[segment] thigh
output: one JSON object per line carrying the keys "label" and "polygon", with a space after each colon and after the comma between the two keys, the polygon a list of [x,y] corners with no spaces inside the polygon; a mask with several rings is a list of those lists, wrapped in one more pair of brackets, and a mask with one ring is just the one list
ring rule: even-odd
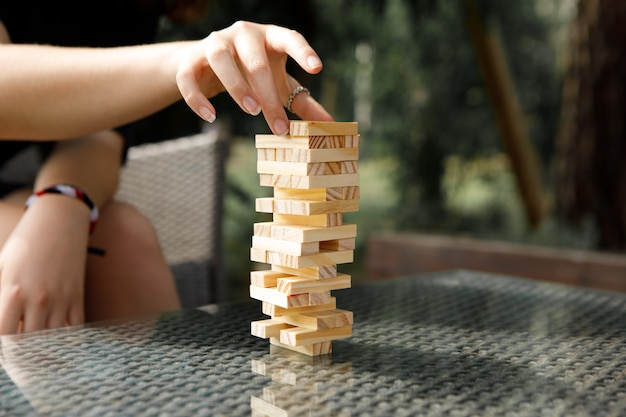
{"label": "thigh", "polygon": [[101,218],[90,241],[90,246],[104,250],[104,256],[92,255],[88,256],[85,295],[85,310],[88,321],[108,319],[174,310],[180,307],[174,279],[170,269],[163,257],[157,236],[149,221],[139,211],[125,203],[112,202],[103,209]]}

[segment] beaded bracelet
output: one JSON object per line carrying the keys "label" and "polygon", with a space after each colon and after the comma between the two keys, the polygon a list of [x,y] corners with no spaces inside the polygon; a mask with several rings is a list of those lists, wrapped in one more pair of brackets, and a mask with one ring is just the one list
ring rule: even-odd
{"label": "beaded bracelet", "polygon": [[85,192],[78,187],[66,184],[57,184],[38,191],[31,195],[27,200],[25,204],[26,208],[29,208],[34,202],[38,198],[45,194],[59,194],[71,197],[79,200],[86,204],[90,211],[90,227],[89,232],[92,233],[97,223],[99,216],[98,208],[87,195]]}

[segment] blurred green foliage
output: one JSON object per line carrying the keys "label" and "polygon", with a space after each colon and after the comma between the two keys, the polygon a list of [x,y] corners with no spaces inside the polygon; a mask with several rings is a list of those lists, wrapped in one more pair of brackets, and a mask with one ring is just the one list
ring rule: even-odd
{"label": "blurred green foliage", "polygon": [[[446,218],[445,196],[442,190],[446,158],[457,155],[465,159],[502,152],[502,147],[474,49],[469,39],[466,21],[466,2],[458,0],[315,0],[292,2],[285,0],[266,2],[247,0],[230,1],[213,0],[208,18],[199,24],[180,27],[165,25],[162,32],[163,40],[199,38],[213,30],[225,27],[240,19],[279,24],[302,31],[323,58],[325,66],[321,76],[309,77],[290,61],[290,71],[311,89],[320,100],[331,108],[337,120],[358,120],[355,109],[356,100],[367,100],[371,109],[368,123],[361,124],[361,133],[368,139],[363,143],[362,158],[389,156],[397,159],[397,169],[390,174],[398,189],[397,228],[440,230]],[[531,138],[547,173],[554,150],[554,140],[560,104],[560,81],[553,38],[558,18],[548,13],[539,14],[538,1],[504,2],[498,0],[475,0],[486,27],[497,28],[501,35],[511,73],[528,126]],[[214,99],[220,119],[228,121],[234,134],[248,136],[267,131],[264,119],[244,115],[226,94]],[[370,66],[368,91],[364,98],[357,90],[357,76],[364,66]],[[368,62],[359,62],[356,52],[359,47],[372,51]],[[327,85],[334,86],[329,97]]]}
{"label": "blurred green foliage", "polygon": [[[516,190],[510,169],[502,156],[504,151],[477,58],[466,24],[468,0],[275,0],[268,2],[249,0],[213,0],[208,18],[196,25],[174,26],[165,22],[161,32],[161,40],[196,39],[239,20],[279,24],[302,32],[324,60],[324,69],[320,75],[310,77],[289,60],[289,71],[312,91],[313,95],[331,110],[336,120],[359,121],[362,136],[361,161],[373,168],[362,177],[375,183],[375,177],[383,174],[384,192],[379,196],[362,193],[361,209],[355,217],[364,228],[355,259],[363,257],[364,229],[368,234],[377,228],[511,237],[511,230],[518,231],[524,215],[515,197]],[[561,74],[557,36],[568,23],[564,7],[571,0],[538,0],[515,2],[496,0],[474,0],[484,26],[498,31],[532,143],[540,156],[546,190],[553,186],[550,175],[560,108]],[[243,255],[231,257],[231,270],[249,271],[249,266],[238,262],[249,250],[252,222],[260,221],[252,210],[254,198],[266,192],[257,186],[258,179],[254,172],[254,155],[241,154],[228,179],[226,228],[232,235],[226,241],[227,251]],[[213,99],[220,121],[227,124],[233,135],[252,140],[255,134],[269,132],[263,118],[245,115],[225,93]],[[197,129],[198,119],[180,103],[155,116],[156,124],[166,123],[171,129],[160,128],[151,137],[158,139],[158,134],[174,136],[174,128]],[[548,233],[555,232],[554,222],[549,224]]]}

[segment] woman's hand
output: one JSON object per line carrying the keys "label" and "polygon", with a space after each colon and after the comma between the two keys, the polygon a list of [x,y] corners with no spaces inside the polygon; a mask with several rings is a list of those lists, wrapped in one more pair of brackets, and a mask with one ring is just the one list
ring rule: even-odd
{"label": "woman's hand", "polygon": [[[228,92],[243,110],[255,116],[262,111],[269,126],[275,134],[287,134],[289,129],[288,119],[284,108],[292,91],[300,84],[286,72],[287,56],[291,57],[307,72],[313,74],[319,73],[322,68],[321,60],[302,35],[295,31],[281,27],[247,22],[237,22],[228,28],[215,32],[192,46],[179,66],[176,81],[183,98],[193,111],[207,121],[214,121],[216,112],[214,108],[207,98],[224,91]],[[297,94],[292,103],[292,108],[297,115],[306,120],[333,120],[327,111],[308,94]]]}
{"label": "woman's hand", "polygon": [[26,211],[0,251],[0,334],[6,334],[79,324],[84,322],[84,280],[88,238],[89,218],[89,210],[82,202],[60,195],[46,195],[41,197]]}

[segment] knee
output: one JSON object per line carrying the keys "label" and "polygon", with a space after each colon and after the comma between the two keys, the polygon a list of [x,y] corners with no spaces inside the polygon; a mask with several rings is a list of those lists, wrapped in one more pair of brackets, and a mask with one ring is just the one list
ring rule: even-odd
{"label": "knee", "polygon": [[126,203],[118,202],[111,202],[102,211],[100,218],[99,223],[93,236],[94,240],[102,241],[126,248],[135,252],[141,249],[160,250],[157,233],[148,219],[134,207]]}

